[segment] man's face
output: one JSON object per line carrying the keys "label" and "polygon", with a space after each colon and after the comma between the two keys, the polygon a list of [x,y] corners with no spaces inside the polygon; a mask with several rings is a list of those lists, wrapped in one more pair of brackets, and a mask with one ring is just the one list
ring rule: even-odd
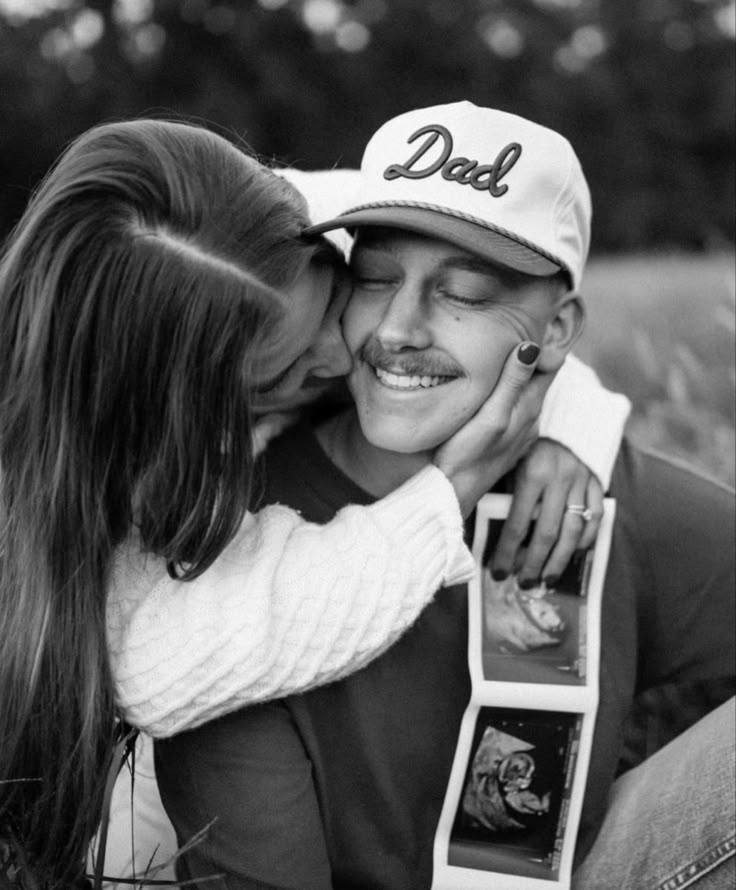
{"label": "man's face", "polygon": [[495,386],[509,352],[522,341],[533,340],[541,345],[547,325],[556,314],[549,281],[502,269],[448,243],[396,229],[361,229],[351,259],[355,289],[343,316],[343,334],[355,361],[349,381],[364,436],[375,446],[396,452],[415,453],[433,449],[447,439],[478,410]]}

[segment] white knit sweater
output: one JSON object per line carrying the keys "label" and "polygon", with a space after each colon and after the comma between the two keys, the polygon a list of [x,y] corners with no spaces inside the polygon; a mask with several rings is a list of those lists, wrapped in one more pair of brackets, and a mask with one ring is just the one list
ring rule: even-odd
{"label": "white knit sweater", "polygon": [[572,355],[568,355],[547,392],[540,417],[540,436],[554,440],[566,446],[597,476],[604,490],[608,491],[612,471],[620,446],[625,424],[631,409],[631,402],[624,396],[604,389],[594,371]]}
{"label": "white knit sweater", "polygon": [[166,736],[197,725],[246,704],[302,691],[357,670],[388,647],[417,617],[443,583],[460,583],[472,573],[472,560],[462,541],[462,519],[452,485],[437,467],[427,467],[391,495],[368,507],[346,507],[325,527],[303,522],[295,511],[276,505],[247,516],[237,536],[209,569],[189,583],[170,579],[162,560],[144,555],[133,540],[117,554],[108,598],[108,632],[110,655],[120,704],[130,722],[155,736]]}
{"label": "white knit sweater", "polygon": [[[462,541],[462,522],[454,490],[439,469],[428,467],[391,495],[367,507],[346,507],[325,527],[306,523],[292,510],[276,505],[247,516],[236,538],[204,574],[189,583],[170,579],[162,561],[142,553],[135,539],[117,554],[108,597],[108,636],[111,662],[119,703],[129,721],[153,736],[164,737],[197,725],[251,703],[303,691],[355,671],[380,654],[407,629],[441,586],[468,580],[473,563]],[[628,411],[628,400],[603,390],[592,371],[575,362],[563,371],[541,432],[558,439],[589,461],[606,486]]]}

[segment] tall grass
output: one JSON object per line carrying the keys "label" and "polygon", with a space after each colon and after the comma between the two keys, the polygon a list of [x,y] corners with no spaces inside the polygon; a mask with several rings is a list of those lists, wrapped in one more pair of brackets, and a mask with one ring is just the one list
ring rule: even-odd
{"label": "tall grass", "polygon": [[588,325],[576,353],[594,367],[607,387],[626,394],[634,403],[628,430],[632,438],[644,445],[683,460],[732,486],[736,480],[736,353],[736,280],[733,252],[705,255],[666,255],[599,258],[590,261],[583,286],[588,312]]}

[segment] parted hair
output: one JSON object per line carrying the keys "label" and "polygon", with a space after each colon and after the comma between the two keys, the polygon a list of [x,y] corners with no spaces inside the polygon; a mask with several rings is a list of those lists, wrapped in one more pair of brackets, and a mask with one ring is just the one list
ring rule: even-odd
{"label": "parted hair", "polygon": [[88,846],[100,822],[105,780],[119,728],[105,642],[106,589],[116,548],[136,526],[144,549],[165,559],[171,573],[187,579],[205,571],[236,533],[248,505],[253,463],[248,379],[259,342],[272,333],[286,305],[282,294],[303,270],[317,248],[299,236],[307,221],[304,202],[294,188],[223,138],[201,127],[162,121],[140,120],[99,126],[76,139],[45,178],[5,246],[0,264],[0,842],[11,840],[27,864],[28,886],[65,887],[80,879]]}

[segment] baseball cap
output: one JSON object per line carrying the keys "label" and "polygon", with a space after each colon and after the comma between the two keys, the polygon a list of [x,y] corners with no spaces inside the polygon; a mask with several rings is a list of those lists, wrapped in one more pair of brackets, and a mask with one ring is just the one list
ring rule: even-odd
{"label": "baseball cap", "polygon": [[591,201],[588,187],[578,159],[569,142],[557,132],[510,113],[463,101],[413,110],[389,120],[371,137],[362,158],[360,184],[352,205],[339,215],[309,228],[305,234],[318,234],[338,228],[352,229],[363,226],[385,226],[401,228],[447,241],[485,259],[531,275],[549,276],[563,269],[576,289],[580,284],[590,242]]}
{"label": "baseball cap", "polygon": [[[300,191],[307,203],[310,219],[316,223],[322,220],[327,220],[341,213],[354,203],[353,198],[357,192],[360,181],[360,171],[353,169],[329,169],[305,171],[291,167],[289,168],[273,168],[273,172],[287,180]],[[335,228],[326,232],[326,237],[330,238],[343,254],[348,255],[352,244],[352,238],[345,229]]]}

